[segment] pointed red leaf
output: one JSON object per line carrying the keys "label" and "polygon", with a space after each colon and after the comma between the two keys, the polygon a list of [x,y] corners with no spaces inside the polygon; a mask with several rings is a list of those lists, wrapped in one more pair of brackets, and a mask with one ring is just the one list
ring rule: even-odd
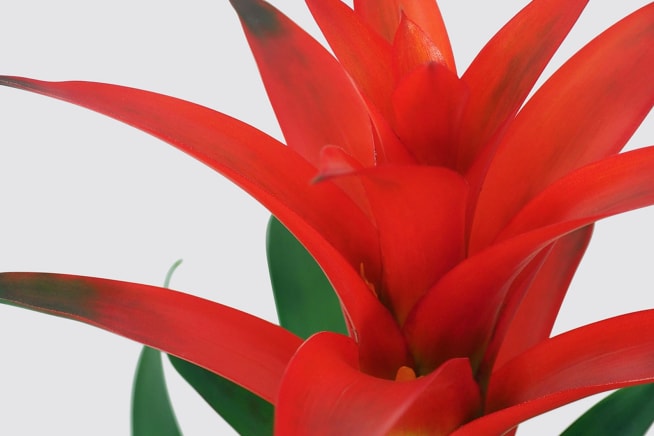
{"label": "pointed red leaf", "polygon": [[[367,217],[339,188],[330,183],[309,184],[318,171],[290,149],[269,136],[244,123],[205,107],[164,95],[115,85],[89,82],[47,82],[15,77],[0,77],[0,84],[34,92],[70,102],[110,116],[160,138],[201,161],[230,179],[262,203],[307,245],[320,243],[319,239],[326,239],[356,266],[367,257],[366,252],[376,245],[376,235]],[[330,213],[337,207],[340,214]]]}
{"label": "pointed red leaf", "polygon": [[519,271],[515,277],[511,279],[506,292],[506,297],[503,302],[497,313],[497,317],[493,327],[493,331],[489,336],[489,341],[484,351],[483,357],[476,372],[476,378],[482,386],[486,386],[496,358],[499,349],[502,345],[503,341],[512,319],[524,295],[528,292],[552,250],[554,243],[542,249]]}
{"label": "pointed red leaf", "polygon": [[373,134],[375,141],[376,159],[379,164],[387,163],[400,164],[414,163],[413,159],[388,125],[392,113],[391,104],[391,97],[394,86],[391,64],[391,45],[372,30],[348,7],[341,0],[306,0],[309,8],[337,57],[357,85],[367,103],[373,126]]}
{"label": "pointed red leaf", "polygon": [[0,84],[39,93],[83,106],[118,119],[166,141],[222,173],[255,197],[286,225],[309,250],[319,263],[335,288],[344,306],[352,334],[361,342],[362,355],[366,356],[370,372],[386,374],[407,360],[406,347],[396,324],[390,314],[372,294],[359,274],[360,265],[364,262],[369,270],[374,270],[379,266],[377,236],[366,216],[337,186],[330,182],[311,184],[310,180],[316,175],[317,169],[279,142],[248,125],[207,108],[167,96],[135,89],[106,84],[87,82],[45,82],[13,77],[0,77]]}
{"label": "pointed red leaf", "polygon": [[554,181],[574,169],[618,152],[654,105],[654,83],[651,73],[654,68],[654,4],[649,4],[617,23],[594,40],[572,58],[550,78],[526,105],[509,128],[492,161],[479,199],[471,233],[470,252],[474,253],[491,243],[516,212],[530,199]]}
{"label": "pointed red leaf", "polygon": [[451,166],[454,150],[454,137],[458,131],[461,113],[468,95],[466,86],[446,66],[433,62],[418,68],[401,80],[393,95],[393,110],[395,131],[406,147],[415,157],[418,162],[436,166]]}
{"label": "pointed red leaf", "polygon": [[301,343],[301,339],[279,327],[235,309],[190,295],[158,287],[89,277],[36,273],[1,273],[0,278],[0,301],[91,324],[185,359],[227,378],[274,404],[286,365]]}
{"label": "pointed red leaf", "polygon": [[275,434],[381,434],[398,433],[445,435],[477,414],[480,408],[480,396],[468,363],[465,359],[452,360],[431,374],[409,381],[395,381],[376,378],[363,373],[359,368],[356,344],[346,337],[331,333],[318,333],[302,345],[288,366],[278,399],[275,421]]}
{"label": "pointed red leaf", "polygon": [[370,111],[371,121],[373,124],[373,133],[376,145],[376,150],[378,151],[377,160],[378,165],[390,164],[393,165],[408,165],[416,163],[416,159],[401,141],[390,125],[391,119],[386,117],[374,107],[370,106]]}
{"label": "pointed red leaf", "polygon": [[531,2],[499,31],[486,45],[473,61],[462,78],[470,90],[470,99],[463,116],[459,141],[457,166],[462,172],[466,171],[479,156],[481,148],[485,146],[504,124],[520,107],[548,62],[583,10],[588,0],[536,0]]}
{"label": "pointed red leaf", "polygon": [[563,236],[554,243],[545,260],[539,269],[526,292],[511,297],[518,300],[516,306],[505,307],[502,311],[502,320],[506,323],[505,332],[495,331],[492,344],[487,352],[486,359],[496,366],[502,365],[505,361],[526,350],[537,343],[549,337],[556,318],[570,283],[588,245],[593,229],[590,225]]}
{"label": "pointed red leaf", "polygon": [[428,36],[442,54],[448,67],[452,72],[456,73],[454,57],[447,32],[439,9],[436,1],[429,0],[354,0],[354,8],[359,16],[389,42],[393,41],[403,14],[418,25]]}
{"label": "pointed red leaf", "polygon": [[431,368],[452,357],[470,356],[475,368],[493,330],[512,281],[538,251],[561,236],[606,217],[654,204],[654,146],[617,155],[580,169],[559,181],[534,200],[516,220],[514,236],[468,258],[453,269],[419,301],[404,327],[413,354],[421,365]]}
{"label": "pointed red leaf", "polygon": [[390,99],[393,87],[393,79],[391,65],[391,45],[365,24],[356,13],[340,0],[306,0],[307,5],[334,53],[367,99],[374,103],[381,113],[388,117],[390,113]]}
{"label": "pointed red leaf", "polygon": [[444,168],[425,166],[383,166],[364,173],[366,190],[379,232],[382,266],[382,283],[380,288],[374,281],[374,277],[368,277],[377,287],[376,291],[381,300],[388,303],[401,325],[417,300],[447,271],[459,262],[464,256],[464,217],[467,195],[467,187],[460,175]]}
{"label": "pointed red leaf", "polygon": [[[393,56],[392,60],[393,71],[396,81],[400,80],[406,75],[418,68],[432,62],[442,65],[449,70],[443,55],[438,48],[431,40],[425,32],[411,20],[402,14],[401,21],[393,41]],[[456,73],[451,74],[456,78]]]}
{"label": "pointed red leaf", "polygon": [[537,228],[561,222],[574,220],[590,216],[609,216],[646,206],[654,203],[654,146],[643,148],[612,156],[574,171],[551,185],[522,209],[500,235],[498,240],[503,240]]}
{"label": "pointed red leaf", "polygon": [[605,320],[573,330],[543,342],[508,362],[493,373],[487,395],[486,409],[489,414],[465,426],[454,435],[483,434],[500,434],[527,419],[589,395],[617,388],[654,381],[654,311],[649,310],[629,314]]}
{"label": "pointed red leaf", "polygon": [[230,0],[239,15],[249,43],[258,65],[264,84],[288,145],[314,165],[318,165],[320,149],[326,145],[335,145],[343,148],[365,166],[372,166],[376,160],[371,126],[365,103],[341,65],[316,41],[303,30],[269,4],[259,0]]}

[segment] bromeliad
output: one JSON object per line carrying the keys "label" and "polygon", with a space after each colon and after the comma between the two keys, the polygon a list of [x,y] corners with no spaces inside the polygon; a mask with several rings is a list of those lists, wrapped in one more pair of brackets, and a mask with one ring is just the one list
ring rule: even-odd
{"label": "bromeliad", "polygon": [[588,244],[594,221],[654,203],[654,147],[619,153],[654,103],[654,4],[647,5],[609,28],[574,56],[524,103],[540,74],[585,7],[587,0],[533,0],[491,39],[464,73],[458,73],[444,24],[435,0],[355,0],[353,10],[339,0],[306,0],[335,57],[275,8],[259,0],[230,0],[240,19],[285,138],[284,144],[233,118],[188,102],[142,90],[91,82],[47,82],[3,75],[0,84],[47,95],[104,113],[156,136],[204,162],[257,198],[307,249],[324,272],[339,299],[348,335],[323,330],[304,340],[289,331],[217,303],[160,288],[92,278],[31,273],[0,273],[0,300],[97,325],[200,365],[253,392],[274,405],[276,434],[504,434],[532,416],[594,393],[654,381],[654,310],[626,314],[550,338],[551,329],[568,286]]}

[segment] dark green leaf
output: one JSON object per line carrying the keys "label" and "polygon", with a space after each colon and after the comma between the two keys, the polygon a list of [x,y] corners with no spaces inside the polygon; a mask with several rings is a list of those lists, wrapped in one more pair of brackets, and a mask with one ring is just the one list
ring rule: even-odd
{"label": "dark green leaf", "polygon": [[598,403],[579,418],[563,432],[562,436],[618,435],[623,436],[644,436],[654,421],[654,384],[644,384],[621,389],[615,392]]}
{"label": "dark green leaf", "polygon": [[271,217],[268,225],[267,242],[268,265],[279,319],[281,326],[301,337],[306,338],[319,331],[329,331],[346,334],[347,331],[339,301],[331,285],[314,259],[296,239],[275,217]]}
{"label": "dark green leaf", "polygon": [[241,435],[273,435],[273,422],[274,408],[270,403],[247,390],[209,371],[178,358],[169,355],[169,359],[177,371],[202,397],[220,415]]}
{"label": "dark green leaf", "polygon": [[[181,435],[169,397],[162,365],[161,352],[144,345],[140,355],[134,380],[132,402],[132,436],[174,436]],[[173,273],[181,263],[181,259],[175,262],[169,269],[165,278],[164,287],[168,288]]]}
{"label": "dark green leaf", "polygon": [[178,426],[167,391],[164,376],[161,355],[159,351],[145,346],[140,355],[133,386],[132,407],[132,436],[181,436],[181,432]]}

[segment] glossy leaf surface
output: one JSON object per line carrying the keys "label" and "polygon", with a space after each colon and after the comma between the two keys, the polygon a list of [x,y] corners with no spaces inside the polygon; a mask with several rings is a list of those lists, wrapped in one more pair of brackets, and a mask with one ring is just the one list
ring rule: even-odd
{"label": "glossy leaf surface", "polygon": [[271,217],[268,224],[267,237],[267,246],[268,264],[280,325],[302,338],[307,338],[313,334],[322,331],[329,331],[348,334],[338,298],[320,267],[306,250],[282,224],[276,218]]}
{"label": "glossy leaf surface", "polygon": [[580,436],[605,434],[627,436],[645,436],[654,421],[654,384],[643,384],[618,390],[602,400],[579,418],[560,435],[563,436]]}

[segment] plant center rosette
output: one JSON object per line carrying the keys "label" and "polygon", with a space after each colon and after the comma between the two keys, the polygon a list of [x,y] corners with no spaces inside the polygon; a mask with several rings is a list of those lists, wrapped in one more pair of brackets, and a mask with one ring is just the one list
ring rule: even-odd
{"label": "plant center rosette", "polygon": [[[569,61],[521,108],[540,73],[583,9],[586,1],[533,1],[489,42],[465,73],[459,78],[441,15],[435,2],[355,1],[354,11],[337,1],[308,1],[308,5],[339,61],[278,12],[259,2],[234,1],[288,145],[318,171],[312,184],[333,184],[342,203],[319,231],[330,247],[304,242],[329,277],[341,301],[349,325],[350,339],[325,333],[309,338],[291,361],[281,388],[278,416],[295,422],[303,420],[288,410],[299,407],[298,401],[321,401],[315,420],[331,420],[340,413],[349,422],[359,412],[389,423],[383,431],[395,429],[446,434],[473,418],[525,400],[507,379],[520,377],[512,362],[539,344],[556,354],[570,354],[572,350],[547,339],[565,292],[588,242],[594,220],[652,202],[652,178],[642,159],[650,160],[651,150],[617,154],[652,106],[652,85],[642,82],[651,63],[641,59],[652,34],[652,6],[646,7],[604,33]],[[297,381],[314,372],[323,389],[308,388]],[[375,412],[370,400],[377,396],[382,397]],[[635,96],[647,87],[647,96]]]}

